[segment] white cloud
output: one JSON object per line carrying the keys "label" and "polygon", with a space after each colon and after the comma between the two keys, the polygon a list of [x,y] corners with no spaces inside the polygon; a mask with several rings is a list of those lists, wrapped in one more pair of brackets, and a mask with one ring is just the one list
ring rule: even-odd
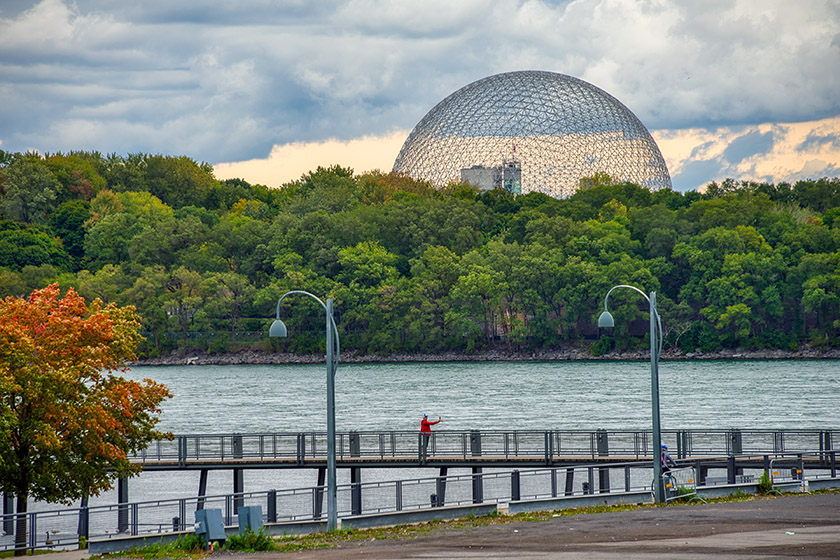
{"label": "white cloud", "polygon": [[353,168],[356,173],[377,170],[389,172],[403,143],[408,135],[408,131],[395,131],[382,136],[369,136],[347,141],[331,140],[310,143],[298,142],[274,146],[268,158],[217,164],[214,168],[216,177],[221,180],[233,178],[241,178],[252,184],[261,184],[275,188],[298,179],[303,175],[318,168],[334,165]]}
{"label": "white cloud", "polygon": [[[698,128],[688,129],[651,131],[667,163],[675,188],[679,190],[693,190],[712,181],[728,179],[780,182],[793,182],[797,180],[837,175],[840,170],[840,116],[811,122],[763,124],[746,127],[722,127],[711,129]],[[750,137],[772,138],[772,144],[769,148],[734,161],[728,161],[727,152],[730,147]],[[823,138],[824,142],[808,142],[808,138]]]}
{"label": "white cloud", "polygon": [[580,77],[616,96],[652,130],[756,127],[764,123],[808,122],[840,116],[840,8],[833,2],[766,0],[685,3],[674,0],[499,0],[430,1],[336,0],[321,2],[251,0],[236,3],[212,1],[115,3],[103,0],[42,0],[21,11],[19,2],[0,8],[0,135],[6,150],[34,148],[44,151],[87,149],[123,153],[140,151],[179,154],[210,162],[248,160],[262,156],[275,146],[383,136],[395,129],[411,129],[436,102],[470,82],[498,72],[528,69],[548,70]]}

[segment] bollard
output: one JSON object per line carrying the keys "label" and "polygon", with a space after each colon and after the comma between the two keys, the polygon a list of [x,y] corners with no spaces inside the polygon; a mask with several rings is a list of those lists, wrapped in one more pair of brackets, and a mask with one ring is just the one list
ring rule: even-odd
{"label": "bollard", "polygon": [[583,494],[589,494],[589,483],[587,482],[582,482],[582,490]]}
{"label": "bollard", "polygon": [[437,495],[435,494],[430,494],[430,503],[431,507],[438,507],[437,500]]}
{"label": "bollard", "polygon": [[172,518],[172,531],[177,533],[180,529],[180,518],[176,516]]}

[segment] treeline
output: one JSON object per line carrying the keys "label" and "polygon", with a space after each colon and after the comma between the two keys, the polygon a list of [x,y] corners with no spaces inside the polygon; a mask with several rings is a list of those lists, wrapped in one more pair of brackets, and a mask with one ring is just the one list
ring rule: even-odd
{"label": "treeline", "polygon": [[467,352],[487,348],[521,352],[583,342],[596,354],[618,347],[645,347],[648,327],[645,301],[627,289],[614,292],[609,303],[617,322],[614,336],[600,336],[595,323],[607,291],[618,283],[656,291],[667,346],[707,351],[738,347],[751,349],[837,346],[840,333],[840,178],[774,184],[726,181],[710,184],[704,193],[649,190],[602,176],[590,177],[578,193],[561,201],[535,192],[515,197],[502,190],[480,192],[460,183],[439,189],[403,176],[374,172],[356,176],[344,167],[320,168],[276,190],[238,180],[216,181],[211,166],[183,157],[142,154],[104,156],[93,151],[41,155],[0,152],[0,296],[22,296],[56,281],[64,289],[73,286],[86,298],[135,305],[144,321],[146,355],[158,355],[182,346],[217,352],[253,347],[307,353],[323,351],[323,314],[306,298],[285,301],[282,316],[296,334],[287,340],[269,340],[266,333],[280,295],[294,288],[335,299],[342,349],[365,354]]}

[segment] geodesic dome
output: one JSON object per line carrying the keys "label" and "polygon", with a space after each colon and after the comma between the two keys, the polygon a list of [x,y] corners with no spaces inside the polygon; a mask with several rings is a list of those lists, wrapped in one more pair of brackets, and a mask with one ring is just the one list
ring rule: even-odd
{"label": "geodesic dome", "polygon": [[483,188],[502,186],[514,192],[541,192],[554,197],[565,197],[574,193],[583,178],[604,172],[614,180],[632,182],[655,190],[672,186],[664,159],[649,132],[636,116],[614,97],[589,83],[567,75],[541,71],[520,71],[494,75],[474,82],[451,94],[429,111],[408,136],[394,164],[394,171],[441,186],[453,181],[466,180]]}

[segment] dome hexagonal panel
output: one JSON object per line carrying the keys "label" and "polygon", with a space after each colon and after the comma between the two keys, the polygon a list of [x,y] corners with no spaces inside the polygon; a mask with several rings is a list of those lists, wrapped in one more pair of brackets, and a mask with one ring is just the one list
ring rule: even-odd
{"label": "dome hexagonal panel", "polygon": [[556,197],[566,197],[574,193],[583,178],[603,172],[615,180],[632,182],[654,190],[672,187],[664,159],[649,132],[631,111],[608,93],[582,80],[562,74],[540,71],[521,71],[494,75],[474,82],[451,94],[429,111],[415,127],[405,142],[394,164],[394,171],[441,186],[453,181],[467,181],[482,188],[502,186],[515,193],[540,192]]}

